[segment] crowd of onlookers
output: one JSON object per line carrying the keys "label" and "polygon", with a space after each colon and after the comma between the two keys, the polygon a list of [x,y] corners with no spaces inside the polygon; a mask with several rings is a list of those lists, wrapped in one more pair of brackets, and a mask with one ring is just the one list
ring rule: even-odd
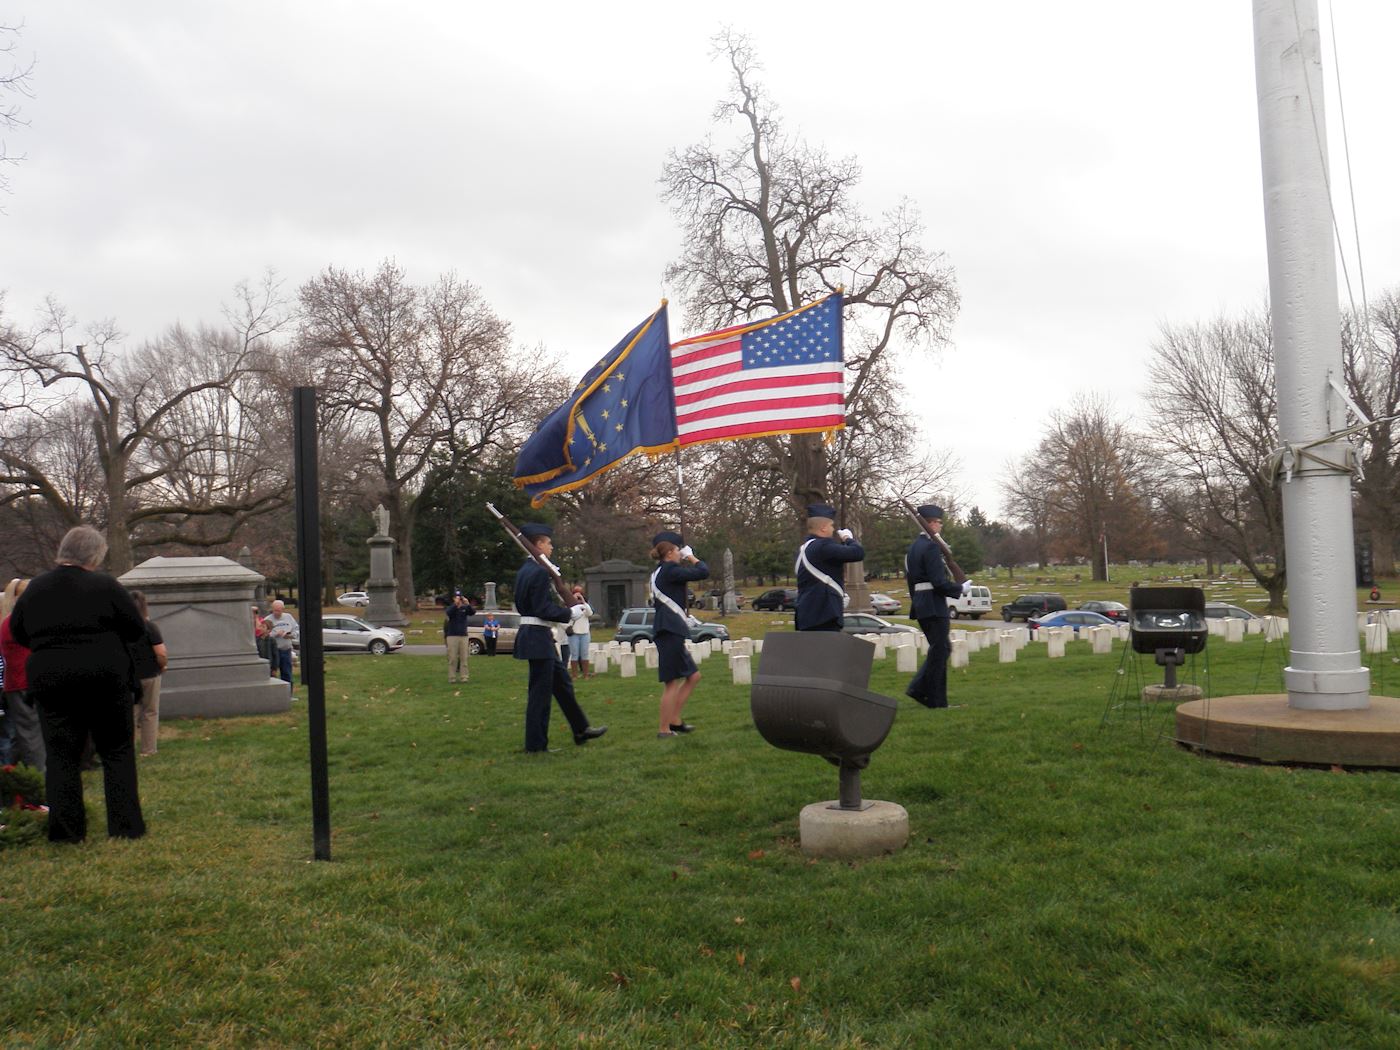
{"label": "crowd of onlookers", "polygon": [[108,552],[105,536],[91,526],[76,526],[65,535],[58,549],[55,568],[29,581],[14,579],[5,589],[0,611],[0,687],[3,691],[3,720],[0,724],[0,763],[21,762],[43,772],[49,812],[48,837],[53,842],[79,842],[87,836],[81,772],[95,755],[103,771],[109,836],[135,838],[146,831],[138,794],[135,741],[139,738],[141,755],[157,754],[160,680],[168,659],[161,631],[150,621],[144,596],[99,570]]}

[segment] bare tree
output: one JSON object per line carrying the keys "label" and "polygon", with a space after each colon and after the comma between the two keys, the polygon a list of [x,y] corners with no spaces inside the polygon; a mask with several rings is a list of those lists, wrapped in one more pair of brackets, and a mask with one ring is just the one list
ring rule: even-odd
{"label": "bare tree", "polygon": [[1400,469],[1396,469],[1400,442],[1397,417],[1400,413],[1400,290],[1389,289],[1371,304],[1368,319],[1344,313],[1342,328],[1343,371],[1350,397],[1373,423],[1359,433],[1360,453],[1364,476],[1356,480],[1358,531],[1369,533],[1373,572],[1379,576],[1394,576],[1400,512]]}
{"label": "bare tree", "polygon": [[260,293],[240,289],[247,310],[237,331],[171,329],[161,338],[124,353],[121,334],[110,321],[90,327],[86,343],[73,342],[74,321],[56,301],[48,301],[45,321],[32,333],[21,335],[9,328],[0,343],[0,405],[5,409],[0,454],[0,504],[39,498],[48,504],[55,524],[64,527],[88,520],[107,526],[110,565],[116,573],[131,568],[135,547],[174,543],[206,547],[226,543],[246,519],[274,508],[285,496],[285,481],[269,473],[249,443],[240,441],[235,411],[238,384],[251,372],[258,346],[278,329],[275,279],[269,277]]}
{"label": "bare tree", "polygon": [[300,343],[304,353],[315,356],[328,410],[354,414],[371,433],[376,495],[390,513],[390,534],[396,542],[395,568],[400,605],[410,606],[414,597],[413,526],[425,474],[435,464],[450,470],[471,469],[489,450],[518,440],[518,429],[534,421],[561,386],[552,364],[539,352],[510,352],[508,324],[494,313],[475,286],[449,273],[428,287],[412,286],[396,263],[386,260],[373,275],[330,268],[301,287]]}
{"label": "bare tree", "polygon": [[1164,327],[1153,347],[1149,399],[1153,412],[1153,433],[1162,472],[1162,507],[1179,527],[1193,531],[1205,545],[1235,557],[1268,593],[1271,608],[1282,609],[1287,584],[1281,494],[1274,484],[1270,458],[1279,445],[1271,329],[1267,311],[1259,309],[1234,320],[1222,317],[1209,323]]}
{"label": "bare tree", "polygon": [[[0,24],[0,131],[14,129],[28,125],[22,117],[20,103],[15,98],[34,98],[31,83],[34,67],[33,58],[26,61],[18,56],[18,39],[22,25]],[[4,168],[22,161],[24,157],[10,155],[4,140],[0,138],[0,191],[9,192],[9,179]]]}
{"label": "bare tree", "polygon": [[[663,194],[681,223],[685,240],[683,255],[666,272],[683,290],[688,322],[698,327],[716,328],[785,311],[845,286],[849,425],[863,425],[865,402],[881,361],[898,346],[934,348],[944,343],[959,302],[951,268],[942,255],[923,248],[923,231],[914,205],[904,202],[876,224],[861,215],[853,196],[862,174],[854,158],[832,160],[823,150],[787,133],[757,79],[758,63],[746,38],[726,30],[716,38],[716,52],[727,61],[733,76],[732,95],[716,107],[716,123],[736,121],[740,129],[730,145],[720,147],[708,142],[673,151],[662,173]],[[783,477],[793,518],[803,517],[805,504],[828,498],[828,454],[819,434],[757,439],[770,462],[764,472]]]}
{"label": "bare tree", "polygon": [[1116,418],[1110,401],[1095,394],[1077,394],[1066,409],[1054,413],[1036,450],[1011,474],[1006,493],[1019,518],[1032,528],[1043,527],[1052,543],[1058,543],[1063,553],[1088,559],[1095,580],[1107,580],[1106,547],[1127,550],[1150,530],[1144,502],[1147,461],[1140,438]]}

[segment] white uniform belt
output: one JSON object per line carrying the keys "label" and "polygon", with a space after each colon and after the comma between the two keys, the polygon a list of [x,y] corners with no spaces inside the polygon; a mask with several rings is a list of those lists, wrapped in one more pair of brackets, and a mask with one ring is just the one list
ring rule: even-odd
{"label": "white uniform belt", "polygon": [[552,629],[559,625],[554,622],[531,616],[521,616],[519,622],[521,626],[534,626]]}
{"label": "white uniform belt", "polygon": [[934,585],[930,582],[920,582],[914,584],[913,590],[917,592],[922,591],[931,591],[934,589]]}

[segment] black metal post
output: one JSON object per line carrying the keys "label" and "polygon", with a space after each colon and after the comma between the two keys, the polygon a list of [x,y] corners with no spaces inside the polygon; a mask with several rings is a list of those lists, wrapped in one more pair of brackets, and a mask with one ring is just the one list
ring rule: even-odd
{"label": "black metal post", "polygon": [[839,809],[844,810],[861,810],[865,808],[862,802],[861,791],[861,768],[847,763],[841,763],[839,770]]}
{"label": "black metal post", "polygon": [[330,860],[330,827],[321,599],[321,553],[319,515],[318,443],[315,387],[296,387],[294,391],[293,416],[295,471],[295,503],[300,631],[301,681],[306,688],[310,753],[314,854],[316,860]]}

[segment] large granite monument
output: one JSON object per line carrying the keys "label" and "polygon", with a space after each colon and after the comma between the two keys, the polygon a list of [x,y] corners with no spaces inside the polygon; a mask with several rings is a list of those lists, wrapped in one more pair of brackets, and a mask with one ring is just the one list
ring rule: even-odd
{"label": "large granite monument", "polygon": [[159,627],[171,658],[162,678],[160,710],[161,718],[215,717],[286,712],[290,707],[290,685],[270,676],[268,662],[258,655],[252,629],[252,604],[263,576],[225,557],[157,557],[145,561],[120,577],[120,583],[145,592],[151,620]]}

